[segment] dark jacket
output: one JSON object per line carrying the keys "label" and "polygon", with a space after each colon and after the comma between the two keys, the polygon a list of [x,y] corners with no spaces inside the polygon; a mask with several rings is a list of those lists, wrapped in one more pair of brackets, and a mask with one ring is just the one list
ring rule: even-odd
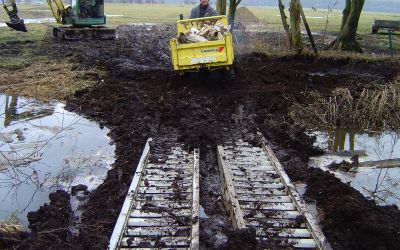
{"label": "dark jacket", "polygon": [[[217,13],[214,8],[212,8],[208,3],[207,8],[205,11],[204,17],[217,16]],[[199,4],[191,10],[190,18],[200,18],[200,4]]]}

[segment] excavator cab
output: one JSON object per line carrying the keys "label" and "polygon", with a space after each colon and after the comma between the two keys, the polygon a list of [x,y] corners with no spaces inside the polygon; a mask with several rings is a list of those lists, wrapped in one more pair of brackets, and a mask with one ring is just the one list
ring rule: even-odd
{"label": "excavator cab", "polygon": [[104,0],[72,0],[71,5],[64,5],[63,0],[47,0],[49,6],[52,12],[58,23],[63,24],[67,24],[75,26],[85,27],[89,27],[95,25],[104,25],[106,22],[106,17],[104,14]]}
{"label": "excavator cab", "polygon": [[99,39],[101,40],[116,39],[116,33],[114,28],[109,28],[100,26],[106,24],[106,17],[104,13],[104,0],[72,0],[71,6],[64,6],[62,0],[47,0],[51,10],[58,23],[71,26],[59,26],[53,28],[53,36],[61,40],[76,40]]}
{"label": "excavator cab", "polygon": [[26,32],[27,32],[27,29],[23,19],[20,19],[18,16],[18,10],[16,5],[15,0],[10,0],[10,2],[8,4],[3,0],[3,7],[5,10],[10,19],[10,22],[6,22],[7,25],[11,28],[17,31]]}

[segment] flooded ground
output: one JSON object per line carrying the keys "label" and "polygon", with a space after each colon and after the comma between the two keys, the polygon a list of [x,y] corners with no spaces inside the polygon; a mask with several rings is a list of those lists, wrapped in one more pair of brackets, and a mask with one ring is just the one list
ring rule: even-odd
{"label": "flooded ground", "polygon": [[[324,170],[328,170],[333,173],[345,183],[350,183],[350,185],[358,190],[369,199],[373,199],[382,205],[389,205],[394,204],[400,207],[400,134],[391,132],[373,132],[345,130],[338,130],[331,132],[320,132],[314,133],[317,137],[316,145],[329,152],[322,156],[310,158],[310,165]],[[326,167],[333,162],[339,163],[344,160],[349,162],[357,160],[354,156],[358,157],[358,168],[356,163],[349,169],[335,169]]]}
{"label": "flooded ground", "polygon": [[[39,18],[24,18],[24,23],[27,24],[32,24],[49,23],[54,23],[56,22],[54,18],[55,17],[43,17]],[[0,27],[9,27],[5,24],[7,23],[0,22]]]}
{"label": "flooded ground", "polygon": [[[11,96],[0,95],[0,198],[1,202],[0,215],[0,220],[10,219],[10,216],[19,220],[22,224],[27,225],[27,212],[35,211],[42,205],[49,202],[48,194],[58,189],[70,191],[73,186],[80,184],[86,185],[89,191],[97,187],[103,180],[110,166],[114,161],[114,146],[110,145],[110,138],[107,136],[109,129],[100,129],[97,124],[64,109],[64,105],[60,103],[40,103],[34,100]],[[76,209],[78,204],[77,199],[72,199],[72,207]]]}

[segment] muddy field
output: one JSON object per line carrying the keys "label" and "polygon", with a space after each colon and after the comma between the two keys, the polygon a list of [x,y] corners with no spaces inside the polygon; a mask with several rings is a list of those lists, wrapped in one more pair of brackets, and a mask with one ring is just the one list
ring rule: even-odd
{"label": "muddy field", "polygon": [[33,234],[20,245],[19,249],[105,249],[107,245],[147,137],[154,137],[158,146],[162,147],[164,141],[175,137],[189,148],[200,147],[200,159],[201,185],[200,202],[208,217],[201,220],[201,241],[203,249],[245,249],[255,247],[254,236],[230,231],[231,227],[222,201],[216,155],[216,145],[240,138],[256,144],[255,132],[260,129],[272,145],[292,181],[299,181],[308,184],[305,199],[316,203],[323,231],[334,249],[397,249],[400,243],[400,211],[395,207],[381,207],[366,199],[357,191],[328,173],[317,169],[308,168],[307,163],[310,156],[321,154],[321,150],[312,146],[313,139],[305,135],[304,129],[293,123],[288,113],[293,103],[305,103],[307,91],[315,91],[326,97],[335,88],[341,86],[356,92],[376,84],[386,84],[399,76],[399,65],[394,63],[358,61],[340,59],[324,59],[308,56],[269,57],[263,54],[242,54],[236,58],[236,81],[225,81],[219,73],[203,73],[181,76],[170,70],[168,39],[175,34],[174,26],[153,26],[119,27],[119,40],[92,44],[85,42],[62,43],[49,40],[38,46],[36,53],[72,61],[82,69],[101,67],[106,74],[96,76],[99,82],[92,88],[79,92],[67,102],[67,109],[84,115],[109,128],[116,147],[116,161],[105,182],[95,191],[88,196],[80,224],[75,223],[68,204],[68,195],[59,192],[51,197],[51,203],[29,217]]}

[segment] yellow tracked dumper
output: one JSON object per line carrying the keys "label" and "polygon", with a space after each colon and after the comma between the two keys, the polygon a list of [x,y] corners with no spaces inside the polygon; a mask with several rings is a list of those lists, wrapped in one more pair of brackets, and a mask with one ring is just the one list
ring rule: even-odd
{"label": "yellow tracked dumper", "polygon": [[183,36],[190,33],[193,29],[200,30],[205,27],[224,27],[227,31],[219,35],[219,40],[206,41],[186,43],[182,43],[179,38],[171,38],[170,43],[171,57],[174,70],[182,72],[195,72],[201,69],[211,70],[222,69],[230,70],[228,69],[232,66],[234,58],[232,43],[232,36],[228,30],[228,21],[226,16],[215,16],[211,17],[181,20],[177,21],[177,27],[178,37]]}

